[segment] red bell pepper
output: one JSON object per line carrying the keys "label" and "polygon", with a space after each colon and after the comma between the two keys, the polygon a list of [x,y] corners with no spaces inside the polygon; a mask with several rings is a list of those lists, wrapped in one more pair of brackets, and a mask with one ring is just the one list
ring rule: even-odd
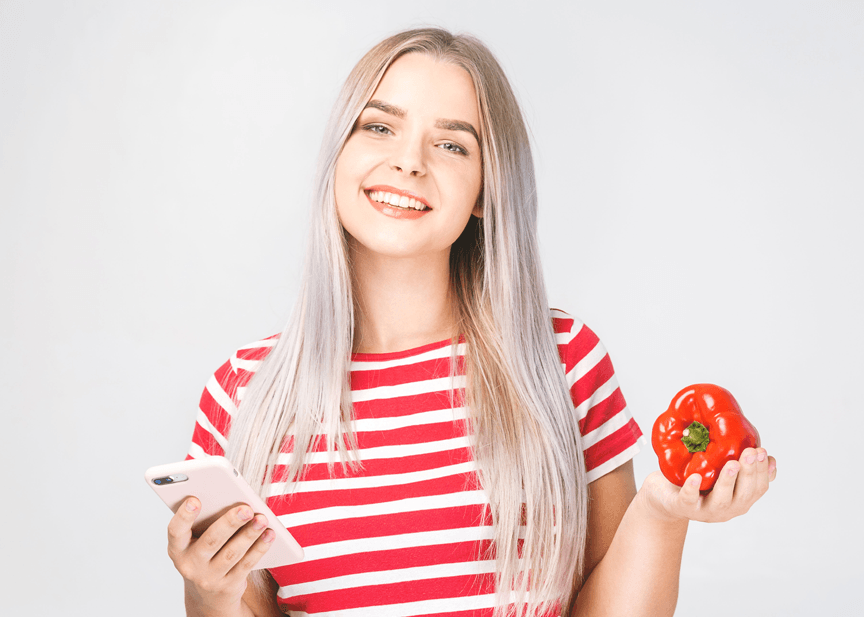
{"label": "red bell pepper", "polygon": [[760,446],[760,438],[757,430],[743,415],[740,407],[730,392],[723,388],[712,384],[696,384],[684,388],[675,396],[667,410],[656,419],[652,432],[652,446],[659,459],[661,472],[669,481],[678,486],[683,486],[686,478],[697,472],[702,476],[700,491],[709,491],[714,485],[725,463],[730,460],[738,460],[746,447],[756,448]]}

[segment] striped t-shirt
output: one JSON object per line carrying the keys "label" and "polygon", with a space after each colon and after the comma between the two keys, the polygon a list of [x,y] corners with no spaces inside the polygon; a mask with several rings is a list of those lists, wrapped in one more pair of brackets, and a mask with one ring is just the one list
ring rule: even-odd
{"label": "striped t-shirt", "polygon": [[[362,468],[354,473],[337,464],[329,475],[326,451],[309,453],[301,481],[289,499],[277,499],[282,485],[272,485],[268,505],[303,548],[306,556],[303,562],[270,570],[279,587],[277,599],[281,610],[295,616],[382,617],[447,615],[451,617],[489,617],[494,605],[494,561],[484,559],[491,540],[491,521],[483,513],[488,500],[478,480],[466,428],[467,408],[459,406],[464,394],[463,339],[459,339],[456,408],[451,409],[448,395],[451,342],[447,340],[399,352],[378,354],[352,353],[350,379],[355,418],[354,425]],[[560,355],[582,436],[589,483],[633,458],[645,440],[627,408],[605,348],[591,329],[561,310],[550,309]],[[253,373],[275,344],[276,336],[240,349],[212,377],[204,390],[188,458],[223,454],[231,420]]]}

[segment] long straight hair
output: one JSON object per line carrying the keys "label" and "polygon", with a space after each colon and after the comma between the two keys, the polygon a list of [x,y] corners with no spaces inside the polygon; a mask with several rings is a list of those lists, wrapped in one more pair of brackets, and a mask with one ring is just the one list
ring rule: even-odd
{"label": "long straight hair", "polygon": [[[536,615],[569,608],[575,583],[581,579],[587,523],[587,486],[578,423],[556,346],[537,243],[537,206],[534,170],[527,131],[516,98],[501,67],[487,47],[477,39],[435,28],[424,28],[400,32],[373,47],[352,70],[333,109],[321,149],[315,183],[311,224],[298,299],[286,328],[250,382],[231,429],[226,455],[266,498],[274,468],[283,464],[285,493],[301,476],[306,454],[324,439],[331,464],[358,466],[349,376],[355,319],[348,244],[335,207],[334,180],[337,160],[357,119],[390,65],[405,53],[423,53],[465,69],[473,80],[480,112],[483,185],[481,196],[483,219],[472,217],[450,252],[450,282],[458,328],[465,340],[465,399],[480,482],[488,497],[493,528],[492,557],[496,562],[496,615]],[[450,366],[451,379],[457,372],[457,340],[454,336]],[[285,452],[285,442],[294,446],[291,454]]]}

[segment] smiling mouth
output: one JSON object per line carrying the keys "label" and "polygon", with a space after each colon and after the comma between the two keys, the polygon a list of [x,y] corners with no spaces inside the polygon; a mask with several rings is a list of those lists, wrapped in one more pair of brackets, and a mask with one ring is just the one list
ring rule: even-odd
{"label": "smiling mouth", "polygon": [[418,200],[408,196],[384,191],[372,190],[364,190],[364,193],[372,200],[379,203],[386,204],[392,207],[407,210],[414,210],[423,211],[432,209],[429,206]]}

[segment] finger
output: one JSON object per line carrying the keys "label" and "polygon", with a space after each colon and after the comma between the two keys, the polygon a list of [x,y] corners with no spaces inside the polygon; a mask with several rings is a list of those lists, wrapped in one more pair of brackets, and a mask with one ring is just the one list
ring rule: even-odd
{"label": "finger", "polygon": [[266,529],[256,540],[237,564],[232,569],[228,575],[232,577],[236,576],[242,578],[247,577],[249,573],[266,553],[272,545],[272,543],[275,538],[275,532],[271,529]]}
{"label": "finger", "polygon": [[769,463],[769,482],[773,481],[776,477],[777,471],[777,465],[775,457],[770,456],[768,457]]}
{"label": "finger", "polygon": [[691,474],[686,480],[678,495],[680,502],[688,508],[693,508],[698,504],[700,496],[699,488],[701,484],[702,479],[700,474]]}
{"label": "finger", "polygon": [[751,502],[756,492],[757,451],[753,448],[746,448],[742,453],[738,461],[741,466],[736,482],[733,499],[740,504]]}
{"label": "finger", "polygon": [[247,553],[254,544],[265,532],[268,522],[265,516],[259,514],[235,533],[212,558],[211,565],[221,574],[227,574]]}
{"label": "finger", "polygon": [[768,451],[761,447],[757,449],[756,472],[756,484],[757,498],[764,494],[769,489],[769,464],[767,452]]}
{"label": "finger", "polygon": [[179,553],[183,551],[189,546],[192,536],[191,530],[194,522],[200,512],[200,502],[194,497],[188,497],[180,506],[177,511],[171,519],[168,526],[168,550],[171,555]]}
{"label": "finger", "polygon": [[242,505],[231,509],[220,517],[209,526],[197,541],[192,544],[191,548],[199,558],[209,560],[215,555],[236,532],[253,518],[253,513],[249,505]]}
{"label": "finger", "polygon": [[717,480],[707,500],[712,510],[725,517],[726,512],[728,512],[732,503],[736,481],[742,465],[738,462],[733,460],[726,463],[718,475]]}

